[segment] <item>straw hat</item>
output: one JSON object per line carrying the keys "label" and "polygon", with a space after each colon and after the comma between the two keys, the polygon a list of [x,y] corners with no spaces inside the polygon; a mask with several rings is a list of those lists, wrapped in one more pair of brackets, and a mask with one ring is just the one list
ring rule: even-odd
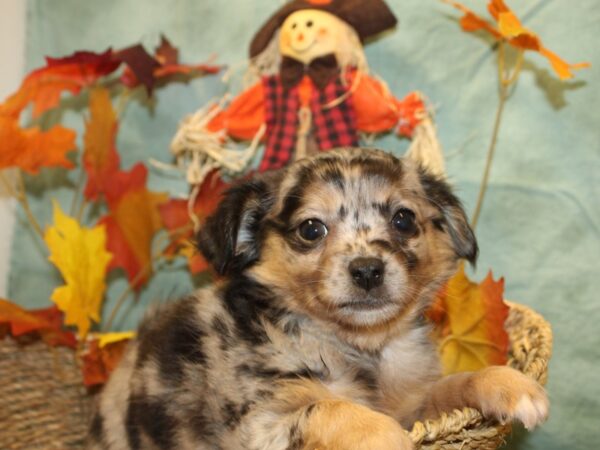
{"label": "straw hat", "polygon": [[325,11],[338,17],[355,29],[361,41],[378,34],[395,26],[397,19],[383,0],[291,0],[271,16],[255,35],[250,45],[250,58],[254,57],[262,52],[267,46],[275,33],[281,26],[287,17],[297,11],[307,9],[315,9]]}

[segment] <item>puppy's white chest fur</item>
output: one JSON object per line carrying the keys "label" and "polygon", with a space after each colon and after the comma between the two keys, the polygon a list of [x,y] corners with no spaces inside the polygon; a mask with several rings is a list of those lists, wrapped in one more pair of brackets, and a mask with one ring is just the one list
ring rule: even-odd
{"label": "puppy's white chest fur", "polygon": [[381,353],[380,372],[380,386],[382,409],[406,426],[414,421],[419,412],[419,408],[423,403],[423,398],[433,382],[439,378],[441,370],[438,357],[436,351],[428,337],[429,328],[424,326],[407,331],[408,332],[394,339],[384,347]]}
{"label": "puppy's white chest fur", "polygon": [[430,387],[440,376],[439,358],[434,347],[429,338],[430,327],[426,326],[412,327],[394,337],[378,351],[366,352],[352,347],[308,318],[301,325],[302,332],[298,336],[291,337],[271,330],[270,338],[275,347],[280,349],[283,356],[296,360],[290,363],[294,365],[301,364],[320,376],[320,381],[335,397],[351,399],[392,416],[401,423],[407,426],[415,421],[424,398]]}

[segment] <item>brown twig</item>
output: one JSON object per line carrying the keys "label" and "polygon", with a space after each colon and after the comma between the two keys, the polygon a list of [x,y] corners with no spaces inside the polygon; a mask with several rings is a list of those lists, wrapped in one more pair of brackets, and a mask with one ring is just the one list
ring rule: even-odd
{"label": "brown twig", "polygon": [[4,170],[0,170],[0,181],[6,191],[10,196],[15,198],[18,199],[18,194],[12,182],[6,178]]}
{"label": "brown twig", "polygon": [[83,208],[83,204],[85,203],[85,198],[82,199],[82,203],[77,210],[77,203],[82,190],[83,184],[85,180],[85,170],[82,163],[76,184],[75,189],[74,195],[71,203],[70,212],[70,216],[75,216],[77,211],[77,218],[80,222],[80,216],[79,212],[82,212]]}
{"label": "brown twig", "polygon": [[4,172],[0,170],[0,180],[7,192],[19,202],[23,209],[30,224],[34,230],[40,237],[43,241],[44,237],[44,233],[39,223],[34,216],[31,210],[26,194],[23,178],[20,170],[17,170],[16,175],[17,186],[14,186],[5,176]]}
{"label": "brown twig", "polygon": [[125,87],[121,92],[119,96],[117,107],[115,111],[116,116],[119,121],[123,115],[128,104],[131,98],[132,90]]}
{"label": "brown twig", "polygon": [[504,43],[500,41],[498,51],[498,66],[499,88],[499,100],[494,123],[491,140],[488,149],[483,177],[481,182],[475,209],[471,221],[471,226],[475,231],[481,212],[483,202],[489,181],[490,172],[496,147],[505,104],[509,96],[509,89],[512,84],[516,83],[522,68],[523,58],[523,50],[519,50],[516,63],[511,74],[507,74],[505,68],[505,58]]}
{"label": "brown twig", "polygon": [[[80,163],[80,170],[74,191],[74,194],[70,211],[70,215],[76,218],[77,221],[81,223],[81,219],[87,203],[83,190],[84,189],[83,185],[86,178],[86,171],[84,161],[86,150],[85,137],[84,139],[84,145],[81,150]],[[92,118],[85,112],[82,112],[83,120],[87,134],[87,129]],[[81,195],[81,202],[77,209],[77,201]]]}
{"label": "brown twig", "polygon": [[152,257],[145,266],[141,268],[134,278],[129,282],[127,287],[122,293],[117,300],[115,305],[111,311],[110,315],[106,323],[102,328],[102,332],[106,332],[111,329],[112,324],[115,319],[118,312],[131,292],[134,291],[136,286],[150,270],[155,262],[159,260],[163,256],[161,252],[156,258]]}
{"label": "brown twig", "polygon": [[[121,308],[131,292],[135,290],[136,285],[148,274],[154,264],[155,263],[165,256],[164,255],[166,248],[162,248],[159,252],[153,254],[147,264],[143,266],[140,270],[129,283],[117,300],[107,320],[106,324],[102,327],[102,331],[106,332],[110,330],[118,312]],[[173,230],[169,233],[159,237],[154,245],[159,245],[163,243],[164,240],[170,240],[169,244],[193,229],[193,224],[189,224]]]}

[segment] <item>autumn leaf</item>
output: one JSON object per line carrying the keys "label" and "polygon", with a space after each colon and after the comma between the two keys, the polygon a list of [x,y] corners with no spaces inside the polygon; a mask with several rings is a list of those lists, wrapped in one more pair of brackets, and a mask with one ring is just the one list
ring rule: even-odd
{"label": "autumn leaf", "polygon": [[436,324],[435,335],[438,342],[444,374],[478,370],[490,365],[502,365],[506,363],[509,343],[508,335],[503,327],[510,310],[503,300],[504,280],[494,281],[491,273],[478,285],[467,278],[463,265],[447,284],[428,313],[428,317]]}
{"label": "autumn leaf", "polygon": [[163,78],[170,75],[179,74],[188,75],[195,72],[200,73],[216,73],[221,69],[217,66],[214,66],[202,63],[193,65],[179,64],[179,50],[169,42],[165,36],[161,36],[161,44],[156,48],[155,55],[156,59],[160,63],[160,67],[155,70],[155,76],[158,78]]}
{"label": "autumn leaf", "polygon": [[90,229],[85,229],[74,219],[65,215],[55,201],[54,203],[54,225],[47,230],[44,237],[50,251],[49,260],[57,267],[65,281],[65,285],[55,289],[51,297],[61,311],[65,312],[65,324],[77,326],[80,337],[85,338],[91,326],[91,322],[100,322],[100,309],[106,286],[105,281],[105,276],[108,265],[112,257],[106,250],[106,229],[100,225]]}
{"label": "autumn leaf", "polygon": [[[202,272],[208,269],[208,264],[193,244],[194,234],[193,222],[190,217],[188,199],[171,199],[159,207],[160,214],[165,228],[169,231],[171,242],[166,251],[167,256],[181,255],[187,258],[190,272],[194,274]],[[215,210],[227,185],[219,176],[217,172],[213,172],[205,178],[194,201],[193,213],[200,223]]]}
{"label": "autumn leaf", "polygon": [[75,141],[76,135],[74,131],[57,125],[46,131],[42,131],[37,127],[24,129],[19,126],[17,120],[0,115],[0,140],[2,147],[0,154],[0,169],[11,167],[18,167],[27,172],[35,174],[43,167],[59,167],[72,168],[73,164],[67,159],[66,154],[76,148]]}
{"label": "autumn leaf", "polygon": [[109,49],[102,53],[97,53],[86,51],[77,52],[72,55],[62,58],[46,58],[47,63],[45,67],[32,71],[23,81],[18,91],[7,99],[0,107],[0,115],[6,115],[17,118],[21,112],[31,101],[34,105],[33,112],[33,118],[58,105],[62,93],[66,91],[72,94],[78,94],[82,88],[92,85],[100,78],[114,72],[120,64],[119,60],[113,59],[113,50]]}
{"label": "autumn leaf", "polygon": [[160,67],[160,64],[146,51],[142,45],[139,44],[123,49],[115,53],[115,57],[127,64],[127,68],[124,71],[121,77],[121,82],[127,87],[131,88],[135,87],[141,83],[146,87],[148,93],[152,92],[155,82],[155,77],[154,72],[156,68]]}
{"label": "autumn leaf", "polygon": [[[89,387],[101,385],[107,381],[111,372],[115,369],[123,356],[132,333],[128,333],[130,336],[114,340],[115,336],[101,336],[90,342],[86,351],[82,357],[82,369],[84,384]],[[114,335],[116,333],[110,333],[110,335]],[[101,344],[104,339],[104,345]]]}
{"label": "autumn leaf", "polygon": [[398,125],[397,132],[403,136],[412,137],[415,129],[426,115],[426,108],[422,96],[417,92],[412,92],[400,101],[395,101],[396,107],[398,111],[398,115],[401,119]]}
{"label": "autumn leaf", "polygon": [[85,126],[83,162],[87,175],[87,182],[84,193],[86,198],[90,200],[96,200],[99,194],[105,193],[114,182],[113,176],[119,171],[120,159],[116,149],[115,143],[118,126],[116,114],[113,108],[108,90],[101,88],[95,88],[90,94],[89,108],[90,114]]}
{"label": "autumn leaf", "polygon": [[54,306],[45,309],[27,310],[7,300],[0,298],[0,325],[5,324],[9,326],[11,335],[15,337],[33,333],[38,333],[46,343],[53,346],[60,345],[74,348],[76,344],[75,336],[70,332],[62,329],[62,313]]}
{"label": "autumn leaf", "polygon": [[9,325],[13,336],[18,336],[42,329],[47,325],[43,319],[29,312],[17,305],[7,300],[0,298],[0,323],[7,324]]}
{"label": "autumn leaf", "polygon": [[41,337],[48,345],[55,346],[60,345],[75,348],[77,344],[77,340],[75,334],[70,331],[63,329],[64,319],[64,313],[59,310],[55,304],[50,307],[41,309],[30,310],[30,313],[44,320],[48,324],[48,328],[40,332]]}
{"label": "autumn leaf", "polygon": [[105,346],[126,340],[130,340],[134,338],[136,334],[134,331],[127,331],[125,332],[118,332],[100,333],[96,333],[93,337],[98,339],[98,344],[99,348],[104,348]]}
{"label": "autumn leaf", "polygon": [[187,259],[189,272],[194,275],[200,273],[207,271],[211,267],[202,254],[200,253],[193,240],[187,240],[181,244],[181,245],[178,249],[178,254],[185,257]]}
{"label": "autumn leaf", "polygon": [[122,83],[130,88],[137,87],[141,82],[150,93],[157,81],[165,81],[169,76],[176,75],[213,74],[219,72],[220,67],[206,64],[202,64],[188,65],[179,63],[179,53],[178,49],[172,46],[165,36],[161,36],[161,41],[159,45],[155,50],[154,57],[150,56],[143,47],[137,46],[127,49],[127,53],[122,56],[127,63],[129,67],[125,69],[121,77]]}
{"label": "autumn leaf", "polygon": [[588,62],[569,64],[544,46],[537,35],[523,26],[519,19],[507,6],[503,0],[490,0],[488,4],[488,10],[495,21],[495,25],[482,18],[463,5],[453,0],[441,0],[460,10],[464,14],[460,21],[460,25],[464,31],[471,32],[483,30],[491,34],[494,39],[506,42],[517,49],[535,51],[548,59],[554,71],[562,80],[572,78],[573,76],[572,70],[590,67]]}
{"label": "autumn leaf", "polygon": [[144,284],[151,272],[152,246],[153,237],[162,227],[161,219],[157,207],[168,200],[166,194],[151,192],[146,188],[147,169],[142,164],[138,164],[129,172],[120,172],[113,177],[111,188],[105,192],[110,212],[98,222],[106,227],[108,237],[107,248],[114,256],[109,269],[120,268],[124,269],[129,279],[137,289]]}

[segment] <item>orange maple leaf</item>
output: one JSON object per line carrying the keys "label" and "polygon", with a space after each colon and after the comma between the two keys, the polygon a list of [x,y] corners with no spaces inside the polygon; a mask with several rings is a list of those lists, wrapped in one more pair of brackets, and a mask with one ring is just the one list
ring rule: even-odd
{"label": "orange maple leaf", "polygon": [[33,112],[33,118],[58,105],[62,92],[67,91],[73,94],[78,94],[83,87],[89,86],[101,77],[109,74],[117,69],[121,62],[113,58],[113,50],[109,49],[103,53],[96,53],[85,51],[77,52],[70,56],[62,58],[46,58],[46,66],[33,71],[24,79],[18,91],[7,99],[0,107],[0,115],[2,114],[17,118],[21,112],[31,101],[34,105]]}
{"label": "orange maple leaf", "polygon": [[17,120],[11,117],[0,115],[0,140],[2,147],[0,154],[0,169],[11,167],[17,167],[30,173],[36,174],[40,168],[58,166],[72,169],[73,165],[66,157],[66,153],[76,148],[75,141],[76,135],[74,131],[57,125],[46,131],[42,131],[37,127],[26,129],[20,127]]}
{"label": "orange maple leaf", "polygon": [[93,200],[97,199],[98,195],[107,191],[114,182],[113,175],[119,171],[120,159],[115,146],[115,142],[118,126],[116,114],[113,108],[108,90],[101,88],[97,88],[91,91],[89,104],[90,118],[86,122],[86,127],[84,137],[84,143],[83,162],[88,178],[84,193],[87,199]]}
{"label": "orange maple leaf", "polygon": [[128,172],[118,172],[113,177],[110,189],[105,193],[109,208],[109,214],[98,222],[106,226],[108,236],[107,248],[114,256],[109,269],[120,268],[124,269],[129,280],[134,281],[134,286],[138,288],[144,284],[151,272],[152,250],[152,241],[155,233],[162,228],[161,220],[158,210],[158,206],[167,201],[167,194],[150,192],[146,186],[147,170],[145,166],[139,163]]}
{"label": "orange maple leaf", "polygon": [[[172,241],[165,252],[167,256],[181,255],[187,257],[190,273],[195,274],[207,270],[209,266],[203,257],[196,249],[193,243],[194,235],[193,223],[190,217],[189,204],[188,200],[182,199],[171,199],[159,207],[160,214],[165,227],[169,232]],[[204,180],[194,201],[193,213],[199,221],[203,220],[216,209],[224,191],[228,185],[220,177],[217,172],[212,172]]]}
{"label": "orange maple leaf", "polygon": [[438,343],[444,374],[450,374],[458,372],[478,370],[490,365],[504,365],[507,360],[509,341],[504,326],[509,310],[503,299],[504,280],[494,281],[491,271],[480,285],[470,281],[466,275],[463,265],[440,293],[427,315],[436,325],[434,334]]}
{"label": "orange maple leaf", "polygon": [[490,0],[488,4],[488,10],[495,21],[495,25],[482,18],[463,5],[452,0],[442,0],[463,12],[464,16],[460,20],[460,25],[464,31],[471,32],[482,30],[488,32],[494,39],[507,42],[512,46],[518,49],[535,51],[547,58],[556,74],[562,79],[568,79],[573,77],[572,70],[590,67],[590,63],[586,62],[569,64],[544,46],[537,35],[523,26],[518,18],[506,5],[503,0]]}
{"label": "orange maple leaf", "polygon": [[10,328],[11,335],[16,337],[37,332],[45,342],[52,346],[61,345],[73,348],[76,346],[76,339],[73,333],[68,331],[62,330],[62,313],[54,306],[45,309],[31,310],[26,310],[19,306],[7,300],[0,298],[0,324],[7,324]]}

